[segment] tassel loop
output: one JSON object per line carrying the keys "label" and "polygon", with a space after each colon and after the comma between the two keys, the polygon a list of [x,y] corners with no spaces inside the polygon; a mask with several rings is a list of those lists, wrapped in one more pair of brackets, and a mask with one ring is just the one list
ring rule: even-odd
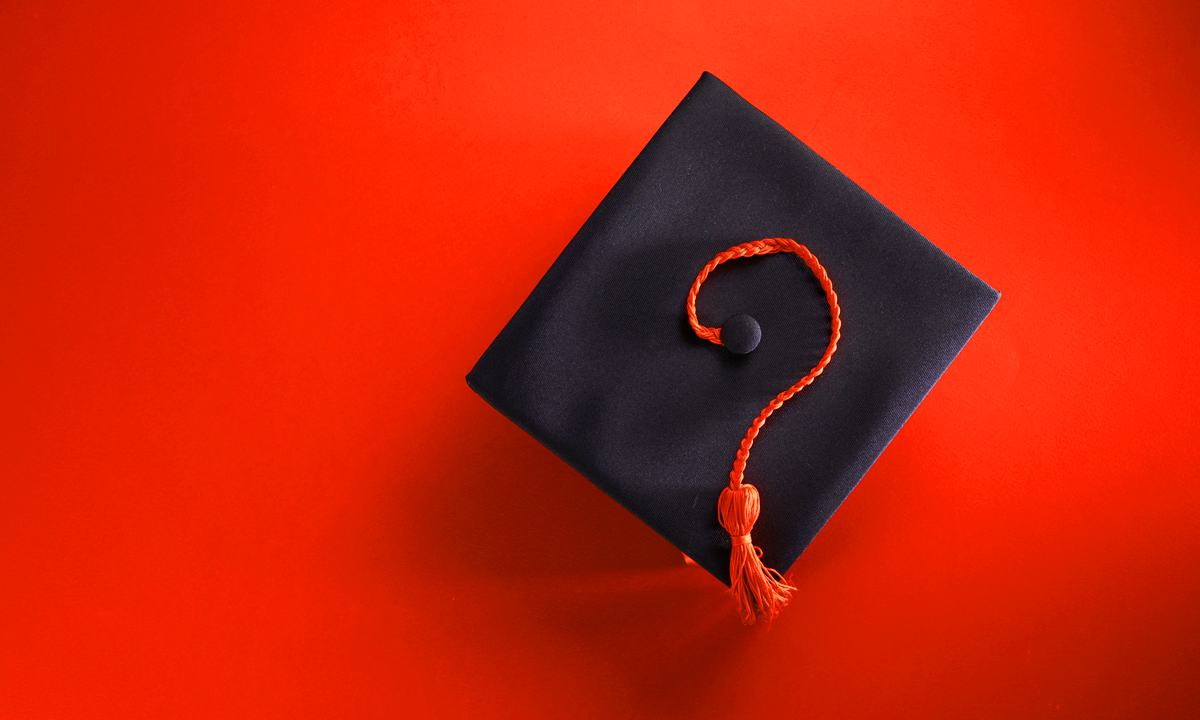
{"label": "tassel loop", "polygon": [[732,542],[730,566],[731,588],[744,624],[753,624],[756,619],[773,620],[788,601],[796,588],[787,583],[777,571],[765,567],[761,560],[761,549],[752,545],[750,533],[760,514],[760,499],[756,487],[747,483],[742,483],[735,487],[731,485],[724,488],[720,496],[718,506],[718,518],[721,525],[731,536]]}

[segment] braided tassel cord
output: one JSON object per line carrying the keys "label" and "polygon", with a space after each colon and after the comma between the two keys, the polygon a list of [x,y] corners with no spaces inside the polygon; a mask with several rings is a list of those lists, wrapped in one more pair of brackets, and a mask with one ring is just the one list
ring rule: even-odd
{"label": "braided tassel cord", "polygon": [[753,421],[738,449],[728,485],[721,493],[718,504],[718,521],[730,535],[732,543],[730,565],[731,588],[744,624],[753,624],[756,619],[773,620],[796,589],[775,570],[765,567],[761,560],[761,550],[752,544],[750,533],[760,514],[760,499],[757,489],[744,481],[744,472],[753,443],[767,419],[789,399],[813,382],[825,369],[837,347],[841,330],[840,308],[828,274],[807,248],[788,238],[769,238],[735,246],[717,255],[702,269],[692,286],[687,301],[687,311],[689,322],[697,336],[721,346],[720,329],[703,326],[698,320],[695,304],[700,287],[713,269],[730,259],[782,252],[794,252],[812,271],[825,292],[831,314],[831,337],[824,355],[808,374],[773,399]]}

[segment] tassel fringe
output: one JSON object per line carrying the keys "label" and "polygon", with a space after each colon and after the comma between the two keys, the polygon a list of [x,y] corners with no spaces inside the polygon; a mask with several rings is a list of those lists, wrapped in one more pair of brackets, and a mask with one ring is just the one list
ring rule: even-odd
{"label": "tassel fringe", "polygon": [[737,487],[727,486],[721,493],[718,508],[718,519],[723,528],[732,536],[732,546],[730,564],[731,590],[737,603],[743,623],[749,625],[760,619],[771,622],[790,599],[795,589],[777,571],[765,567],[761,560],[761,549],[754,546],[751,541],[750,532],[759,515],[760,503],[758,492],[753,485],[742,483]]}

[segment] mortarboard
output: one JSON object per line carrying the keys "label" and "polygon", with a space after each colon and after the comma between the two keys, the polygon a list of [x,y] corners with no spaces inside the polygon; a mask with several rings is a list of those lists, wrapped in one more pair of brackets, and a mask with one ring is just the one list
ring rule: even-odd
{"label": "mortarboard", "polygon": [[853,489],[989,313],[1000,296],[783,128],[705,72],[578,232],[466,377],[479,395],[734,591],[745,621],[773,617],[791,589],[776,571],[786,572]]}

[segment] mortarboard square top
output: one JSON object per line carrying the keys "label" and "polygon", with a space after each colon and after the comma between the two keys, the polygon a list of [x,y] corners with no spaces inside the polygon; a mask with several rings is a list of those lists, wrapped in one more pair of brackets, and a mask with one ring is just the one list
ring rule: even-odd
{"label": "mortarboard square top", "polygon": [[817,364],[831,339],[831,307],[816,276],[796,254],[780,253],[734,260],[712,271],[695,303],[700,323],[716,327],[737,314],[751,315],[762,329],[754,352],[739,355],[698,337],[689,324],[685,304],[696,276],[718,253],[745,242],[790,237],[820,259],[836,291],[842,325],[837,351],[821,376],[775,413],[756,440],[744,474],[764,498],[752,539],[767,566],[786,572],[879,456],[997,302],[1000,296],[788,132],[711,75],[705,72],[611,190],[467,376],[469,387],[712,574],[730,585],[731,534],[719,524],[716,509],[740,443],[762,408]]}

